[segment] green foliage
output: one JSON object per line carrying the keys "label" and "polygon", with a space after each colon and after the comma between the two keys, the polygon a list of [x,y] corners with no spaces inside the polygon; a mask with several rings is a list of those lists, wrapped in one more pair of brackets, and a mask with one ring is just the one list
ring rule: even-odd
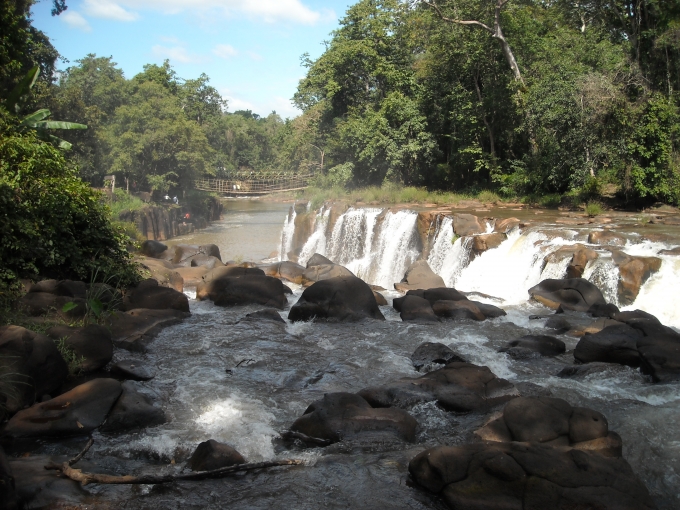
{"label": "green foliage", "polygon": [[501,201],[501,199],[497,193],[490,191],[486,190],[480,192],[477,197],[481,202],[495,204]]}
{"label": "green foliage", "polygon": [[109,206],[112,218],[118,218],[122,212],[139,210],[147,205],[143,201],[121,189],[116,189],[112,198],[112,200]]}
{"label": "green foliage", "polygon": [[603,211],[602,205],[596,202],[590,202],[586,204],[585,209],[586,214],[590,217],[594,217],[600,215]]}
{"label": "green foliage", "polygon": [[61,338],[55,341],[55,343],[58,350],[68,367],[69,375],[74,376],[80,374],[82,365],[85,361],[84,356],[78,356],[73,348],[69,346],[65,343],[66,338]]}
{"label": "green foliage", "polygon": [[3,280],[40,276],[81,279],[87,278],[98,269],[108,274],[116,274],[128,284],[138,280],[125,247],[126,237],[110,225],[108,211],[101,201],[100,195],[77,177],[77,171],[56,148],[37,139],[30,133],[20,134],[7,118],[0,118],[0,209],[3,213],[0,217],[0,257]]}

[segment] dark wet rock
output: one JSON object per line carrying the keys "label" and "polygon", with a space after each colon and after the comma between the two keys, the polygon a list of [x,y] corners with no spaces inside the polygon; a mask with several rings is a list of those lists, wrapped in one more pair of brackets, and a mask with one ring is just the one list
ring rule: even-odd
{"label": "dark wet rock", "polygon": [[164,252],[168,249],[167,245],[155,240],[146,240],[142,242],[140,248],[140,252],[145,256],[153,258],[157,258]]}
{"label": "dark wet rock", "polygon": [[482,313],[486,318],[495,318],[508,315],[503,309],[502,309],[493,305],[473,300],[469,300],[469,302],[475,305]]}
{"label": "dark wet rock", "polygon": [[616,233],[606,230],[602,231],[594,231],[589,234],[588,239],[588,244],[623,246],[626,244],[626,238]]}
{"label": "dark wet rock", "polygon": [[468,300],[451,301],[449,300],[441,300],[435,302],[432,306],[433,311],[437,317],[453,320],[461,320],[468,319],[478,321],[482,321],[487,318],[475,304]]}
{"label": "dark wet rock", "polygon": [[579,311],[587,311],[593,304],[602,304],[606,303],[602,294],[598,288],[587,280],[580,278],[571,278],[567,279],[548,279],[544,280],[537,285],[528,290],[532,298],[550,308],[555,309],[561,306],[564,309]]}
{"label": "dark wet rock", "polygon": [[191,257],[190,262],[190,267],[204,267],[209,269],[213,269],[216,267],[220,267],[225,266],[220,259],[214,256],[201,254]]}
{"label": "dark wet rock", "polygon": [[637,310],[619,312],[612,315],[612,319],[621,322],[629,324],[634,323],[639,319],[642,319],[654,322],[660,325],[660,321],[653,315],[647,312],[641,310]]}
{"label": "dark wet rock", "polygon": [[607,318],[601,317],[596,320],[584,326],[583,328],[575,330],[576,336],[581,336],[587,333],[593,334],[598,333],[604,329],[608,327],[613,326],[623,325],[624,323]]}
{"label": "dark wet rock", "polygon": [[513,385],[507,381],[496,377],[488,368],[460,362],[453,362],[440,369],[418,378],[403,378],[383,386],[365,388],[358,393],[374,407],[407,407],[420,402],[435,401],[445,409],[458,412],[470,412],[485,411],[497,405],[504,403],[518,395]]}
{"label": "dark wet rock", "polygon": [[511,357],[523,357],[524,352],[537,353],[541,356],[556,356],[566,352],[566,347],[564,342],[552,336],[544,335],[527,335],[511,341],[505,344],[499,351],[508,353]]}
{"label": "dark wet rock", "polygon": [[548,388],[529,382],[516,382],[515,386],[518,391],[520,396],[525,397],[548,397],[552,396],[552,391]]}
{"label": "dark wet rock", "polygon": [[111,433],[159,425],[166,422],[165,414],[162,409],[154,406],[153,402],[149,397],[138,391],[137,387],[133,381],[127,381],[122,383],[122,393],[112,408],[104,425],[100,427],[101,432]]}
{"label": "dark wet rock", "polygon": [[343,276],[316,282],[305,290],[297,302],[290,310],[288,318],[292,321],[307,321],[315,318],[339,321],[356,321],[368,318],[382,320],[384,319],[370,288],[363,280],[353,276]]}
{"label": "dark wet rock", "polygon": [[325,265],[334,265],[334,262],[322,255],[318,253],[314,253],[309,259],[306,265],[306,269],[314,266]]}
{"label": "dark wet rock", "polygon": [[431,342],[425,342],[416,348],[414,352],[411,356],[411,360],[416,370],[420,371],[424,367],[431,364],[447,364],[451,362],[465,362],[465,360],[447,346],[441,343]]}
{"label": "dark wet rock", "polygon": [[476,235],[472,237],[471,252],[474,256],[478,256],[491,249],[495,249],[507,239],[507,235],[504,233],[500,233],[496,233]]}
{"label": "dark wet rock", "polygon": [[596,361],[620,364],[635,367],[640,366],[640,360],[637,348],[637,341],[643,337],[641,333],[627,325],[608,326],[598,333],[584,335],[577,345],[574,351],[575,359],[583,363],[596,362]]}
{"label": "dark wet rock", "polygon": [[349,393],[328,393],[321,399],[316,401],[309,406],[302,417],[296,420],[291,427],[291,431],[297,431],[312,437],[336,442],[363,434],[387,433],[409,442],[414,442],[417,424],[416,420],[405,411],[398,409],[375,409],[361,396]]}
{"label": "dark wet rock", "polygon": [[556,377],[565,378],[584,379],[590,376],[594,376],[603,377],[602,373],[610,369],[612,365],[610,363],[600,362],[592,362],[583,364],[568,366],[561,370]]}
{"label": "dark wet rock", "polygon": [[80,365],[80,370],[87,373],[96,371],[104,367],[111,361],[113,354],[113,344],[111,334],[108,329],[102,326],[93,324],[80,328],[65,326],[57,326],[50,328],[46,334],[55,340],[63,340],[64,344],[73,351],[78,358],[84,358]]}
{"label": "dark wet rock", "polygon": [[412,295],[407,295],[401,298],[396,298],[394,301],[400,300],[398,304],[401,318],[403,322],[418,322],[422,323],[433,322],[439,322],[438,318],[435,314],[428,300]]}
{"label": "dark wet rock", "polygon": [[453,224],[453,230],[456,235],[461,236],[469,236],[486,232],[486,222],[481,220],[480,218],[474,215],[470,214],[459,213],[451,216]]}
{"label": "dark wet rock", "polygon": [[145,352],[147,344],[164,328],[178,323],[191,315],[189,313],[173,310],[162,310],[137,309],[124,312],[116,312],[107,319],[106,324],[112,332],[112,340],[115,346],[132,351]]}
{"label": "dark wet rock", "polygon": [[19,501],[15,483],[15,479],[9,462],[2,448],[0,446],[0,508],[8,510],[19,510]]}
{"label": "dark wet rock", "polygon": [[129,360],[123,360],[113,364],[110,369],[110,374],[114,377],[121,379],[126,379],[140,381],[147,381],[153,379],[157,372],[142,362],[137,360],[127,359]]}
{"label": "dark wet rock", "polygon": [[61,436],[87,434],[102,424],[110,410],[122,392],[121,383],[113,379],[96,379],[79,386],[53,399],[37,404],[14,415],[7,424],[2,435],[16,438],[22,437]]}
{"label": "dark wet rock", "polygon": [[651,375],[655,382],[668,382],[680,380],[680,335],[674,332],[666,334],[662,334],[641,338],[637,340],[637,348],[639,353],[641,370],[643,373]]}
{"label": "dark wet rock", "polygon": [[[71,319],[84,317],[87,311],[85,299],[57,295],[45,292],[29,292],[19,300],[19,309],[28,315],[33,316],[39,316],[54,313]],[[63,310],[68,305],[68,311]]]}
{"label": "dark wet rock", "polygon": [[[467,300],[467,297],[455,289],[454,288],[441,287],[437,288],[424,289],[422,292],[422,297],[428,300],[432,305],[437,301],[443,300],[452,301],[462,301]],[[406,294],[411,294],[419,291],[410,291]]]}
{"label": "dark wet rock", "polygon": [[54,341],[44,335],[36,333],[19,326],[8,325],[0,327],[0,370],[6,374],[16,374],[16,395],[7,394],[5,402],[1,402],[10,414],[32,404],[44,395],[51,395],[62,385],[68,375],[68,367],[58,350]]}
{"label": "dark wet rock", "polygon": [[428,264],[425,260],[418,260],[408,267],[403,278],[400,283],[395,283],[394,288],[398,291],[405,293],[410,290],[440,288],[444,288],[446,285],[442,278],[434,273]]}
{"label": "dark wet rock", "polygon": [[528,510],[594,508],[605,510],[653,510],[656,506],[644,484],[636,477],[628,463],[622,458],[604,456],[580,450],[554,448],[542,443],[480,443],[457,446],[439,446],[420,453],[409,464],[409,472],[415,481],[432,492],[439,493],[452,509],[507,509]]}
{"label": "dark wet rock", "polygon": [[87,295],[87,286],[84,282],[68,280],[43,280],[31,286],[28,293],[49,293],[58,296],[62,296],[82,299],[86,299]]}
{"label": "dark wet rock", "polygon": [[[214,277],[208,280],[206,275],[206,282],[201,284],[197,288],[197,300],[211,299],[218,306],[232,306],[256,304],[282,309],[287,303],[285,295],[287,289],[279,279],[255,273],[244,273],[243,276],[224,276]],[[244,271],[255,271],[255,268],[238,268]],[[229,269],[225,267],[219,269]],[[263,271],[256,269],[261,273]]]}
{"label": "dark wet rock", "polygon": [[197,267],[179,267],[174,271],[183,279],[183,290],[187,288],[195,288],[204,281],[203,277],[212,269],[207,267],[199,266]]}
{"label": "dark wet rock", "polygon": [[157,309],[162,310],[171,309],[189,313],[189,305],[187,296],[181,292],[174,289],[160,286],[155,279],[148,279],[143,281],[134,288],[127,291],[124,297],[123,302],[124,309],[127,311],[140,308],[149,309]]}
{"label": "dark wet rock", "polygon": [[618,292],[618,296],[619,302],[623,305],[628,305],[633,303],[638,296],[641,286],[655,273],[660,269],[662,261],[659,257],[651,257],[631,256],[615,249],[612,253],[612,259],[619,269]]}
{"label": "dark wet rock", "polygon": [[613,318],[614,314],[621,312],[616,305],[608,303],[598,303],[600,304],[595,304],[589,307],[587,313],[594,317],[600,317]]}
{"label": "dark wet rock", "polygon": [[303,272],[302,277],[303,286],[313,283],[333,278],[347,276],[354,276],[354,274],[348,269],[341,265],[330,263],[332,264],[322,264],[310,266]]}
{"label": "dark wet rock", "polygon": [[386,306],[389,304],[386,299],[381,293],[376,291],[376,290],[371,289],[378,305],[379,306]]}
{"label": "dark wet rock", "polygon": [[226,266],[215,268],[209,271],[203,276],[202,281],[196,288],[196,299],[200,300],[209,299],[213,299],[210,294],[219,290],[221,284],[219,282],[225,278],[245,277],[256,276],[265,276],[265,272],[262,269],[253,267],[245,267],[237,265],[226,265]]}
{"label": "dark wet rock", "polygon": [[262,320],[276,322],[285,324],[286,322],[279,313],[276,309],[264,309],[256,312],[250,313],[245,316],[245,319],[249,320],[260,321]]}
{"label": "dark wet rock", "polygon": [[475,431],[476,435],[486,441],[509,442],[513,441],[546,443],[556,446],[564,446],[598,452],[606,456],[622,456],[620,436],[609,431],[606,417],[597,411],[588,408],[574,407],[562,399],[549,397],[521,397],[508,402],[499,416],[493,417],[481,428]]}
{"label": "dark wet rock", "polygon": [[572,325],[568,320],[561,316],[550,316],[544,326],[547,329],[552,329],[559,333],[563,333],[572,329]]}
{"label": "dark wet rock", "polygon": [[290,261],[283,261],[277,263],[262,267],[265,275],[286,280],[298,284],[303,284],[303,274],[305,270],[305,267]]}
{"label": "dark wet rock", "polygon": [[213,470],[234,465],[243,464],[246,462],[243,456],[235,449],[227,444],[218,442],[212,439],[200,443],[189,460],[188,465],[192,471],[206,471]]}

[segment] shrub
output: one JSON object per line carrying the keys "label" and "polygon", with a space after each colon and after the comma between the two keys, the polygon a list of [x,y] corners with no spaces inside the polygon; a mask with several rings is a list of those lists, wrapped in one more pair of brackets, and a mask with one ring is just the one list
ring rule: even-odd
{"label": "shrub", "polygon": [[86,280],[99,269],[102,274],[117,275],[123,285],[134,284],[139,278],[131,263],[125,245],[127,236],[109,223],[109,212],[101,200],[101,195],[78,178],[77,169],[66,160],[63,153],[51,145],[40,141],[32,134],[18,134],[4,118],[0,118],[0,278],[6,281],[41,276],[63,279],[68,278]]}
{"label": "shrub", "polygon": [[495,204],[501,201],[500,197],[495,193],[491,191],[486,190],[479,193],[477,198],[483,203],[488,203]]}
{"label": "shrub", "polygon": [[602,213],[603,212],[603,208],[602,207],[599,203],[595,202],[590,202],[586,204],[585,209],[586,214],[590,217],[594,217]]}

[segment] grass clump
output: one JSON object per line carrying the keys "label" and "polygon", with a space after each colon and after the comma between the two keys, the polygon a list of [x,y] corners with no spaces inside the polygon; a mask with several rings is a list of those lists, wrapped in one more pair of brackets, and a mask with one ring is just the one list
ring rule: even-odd
{"label": "grass clump", "polygon": [[82,365],[85,361],[85,357],[77,355],[74,349],[66,344],[66,338],[64,337],[55,341],[57,348],[68,367],[69,375],[74,376],[79,375],[82,369]]}
{"label": "grass clump", "polygon": [[488,190],[484,190],[479,193],[477,197],[481,202],[495,204],[501,201],[500,196],[494,192]]}
{"label": "grass clump", "polygon": [[117,189],[114,193],[111,203],[109,204],[109,208],[111,211],[112,220],[117,220],[121,213],[125,212],[138,210],[147,205],[147,204],[137,197],[130,194],[123,190]]}
{"label": "grass clump", "polygon": [[585,205],[585,209],[586,215],[592,218],[602,214],[603,210],[602,205],[596,202],[590,202]]}

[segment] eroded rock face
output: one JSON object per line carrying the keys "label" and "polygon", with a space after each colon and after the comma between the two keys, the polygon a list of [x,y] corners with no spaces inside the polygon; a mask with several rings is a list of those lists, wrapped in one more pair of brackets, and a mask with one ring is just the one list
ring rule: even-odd
{"label": "eroded rock face", "polygon": [[419,378],[404,378],[383,386],[365,388],[358,393],[374,407],[406,407],[421,402],[435,401],[445,409],[458,412],[474,412],[485,411],[518,396],[518,393],[512,384],[505,380],[496,377],[488,368],[460,362],[453,362],[438,370],[429,373]]}
{"label": "eroded rock face", "polygon": [[564,342],[552,336],[546,335],[527,335],[511,341],[501,348],[498,352],[506,352],[512,357],[518,358],[527,357],[530,353],[535,353],[541,356],[556,356],[565,352],[566,348]]}
{"label": "eroded rock face", "polygon": [[78,358],[85,358],[80,365],[80,369],[84,372],[94,372],[104,367],[111,361],[113,354],[113,344],[111,334],[108,329],[99,325],[91,324],[81,328],[65,326],[57,326],[50,328],[46,334],[55,340],[63,339],[65,345],[74,351]]}
{"label": "eroded rock face", "polygon": [[537,443],[512,443],[489,444],[479,443],[453,447],[443,446],[430,449],[418,454],[409,464],[409,471],[415,482],[432,491],[440,494],[451,508],[539,510],[558,508],[592,508],[617,510],[652,509],[656,507],[646,488],[634,474],[630,466],[625,460],[572,449],[560,449]]}
{"label": "eroded rock face", "polygon": [[441,288],[445,288],[446,286],[442,278],[434,273],[425,260],[419,260],[410,265],[406,271],[404,277],[400,283],[395,283],[394,288],[399,291],[405,293],[411,290]]}
{"label": "eroded rock face", "polygon": [[561,447],[568,446],[573,448],[596,452],[606,456],[619,457],[623,454],[621,439],[617,434],[609,431],[606,417],[597,411],[587,408],[573,407],[567,402],[558,398],[540,396],[538,397],[520,397],[509,402],[502,411],[501,415],[493,418],[483,427],[475,431],[476,435],[486,441],[512,442],[512,441],[544,443]]}
{"label": "eroded rock face", "polygon": [[242,455],[232,447],[227,444],[218,442],[212,439],[200,443],[192,455],[188,464],[192,471],[206,471],[213,470],[234,465],[243,464],[246,462]]}
{"label": "eroded rock face", "polygon": [[371,289],[364,281],[353,276],[342,276],[316,282],[304,291],[296,304],[291,308],[288,316],[291,321],[304,321],[315,319],[338,321],[356,321],[369,318],[373,319],[384,320]]}
{"label": "eroded rock face", "polygon": [[300,418],[293,423],[291,430],[303,433],[311,437],[329,440],[335,442],[365,434],[388,434],[393,435],[405,441],[414,442],[417,424],[416,420],[405,411],[398,409],[375,409],[361,396],[349,393],[329,393],[319,400],[311,404]]}
{"label": "eroded rock face", "polygon": [[561,306],[564,309],[579,311],[587,311],[593,305],[606,303],[600,290],[593,284],[582,278],[570,278],[566,279],[548,279],[544,280],[537,285],[528,290],[532,298],[550,308],[555,309]]}
{"label": "eroded rock face", "polygon": [[4,404],[10,414],[15,412],[41,398],[45,395],[52,395],[63,383],[68,375],[68,367],[58,350],[53,340],[44,335],[33,332],[22,327],[9,325],[0,327],[0,367],[8,373],[16,373],[18,382],[16,395],[8,395],[8,400]]}
{"label": "eroded rock face", "polygon": [[189,305],[187,296],[181,292],[174,289],[159,286],[155,279],[148,279],[143,281],[136,287],[129,290],[124,297],[123,302],[124,309],[128,311],[139,308],[164,310],[171,309],[183,312],[189,312]]}
{"label": "eroded rock face", "polygon": [[478,234],[483,234],[486,230],[486,222],[482,220],[478,217],[473,215],[460,213],[460,214],[452,214],[453,229],[455,234],[462,237]]}
{"label": "eroded rock face", "polygon": [[37,404],[14,415],[7,424],[2,435],[15,438],[22,437],[62,436],[86,434],[92,431],[103,423],[110,410],[122,392],[121,384],[113,379],[94,379],[75,388],[53,399]]}
{"label": "eroded rock face", "polygon": [[659,257],[650,257],[632,256],[616,250],[612,251],[612,257],[619,270],[618,293],[619,302],[623,305],[628,305],[634,302],[638,295],[641,287],[652,275],[660,269],[662,261]]}

